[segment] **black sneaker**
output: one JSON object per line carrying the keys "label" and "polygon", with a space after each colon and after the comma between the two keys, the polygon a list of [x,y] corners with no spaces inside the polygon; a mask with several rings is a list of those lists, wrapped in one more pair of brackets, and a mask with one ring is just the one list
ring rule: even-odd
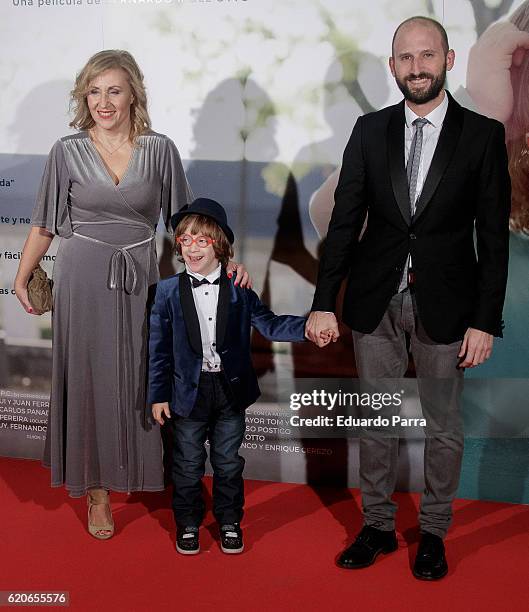
{"label": "black sneaker", "polygon": [[227,554],[237,554],[242,552],[244,548],[242,531],[238,523],[223,524],[220,528],[221,550]]}
{"label": "black sneaker", "polygon": [[180,554],[189,555],[199,554],[200,549],[199,538],[199,528],[194,526],[189,526],[185,527],[177,527],[176,549]]}

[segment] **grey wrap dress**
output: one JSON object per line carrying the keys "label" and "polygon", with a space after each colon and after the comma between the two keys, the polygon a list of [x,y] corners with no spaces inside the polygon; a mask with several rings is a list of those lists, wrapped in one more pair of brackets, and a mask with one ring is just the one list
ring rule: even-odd
{"label": "grey wrap dress", "polygon": [[51,398],[43,463],[51,467],[52,486],[65,485],[72,497],[83,496],[88,488],[101,487],[124,492],[162,490],[164,485],[160,431],[146,406],[147,309],[150,290],[159,278],[154,234],[161,213],[168,229],[171,214],[193,199],[179,155],[173,142],[164,135],[148,132],[137,139],[127,170],[119,184],[115,185],[87,132],[57,140],[48,157],[31,223],[61,237],[53,272],[53,348]]}

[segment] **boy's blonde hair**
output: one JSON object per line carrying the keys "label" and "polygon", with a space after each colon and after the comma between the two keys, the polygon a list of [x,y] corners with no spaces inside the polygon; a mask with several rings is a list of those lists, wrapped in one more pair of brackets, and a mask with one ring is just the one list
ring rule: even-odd
{"label": "boy's blonde hair", "polygon": [[181,245],[176,240],[177,237],[185,233],[196,235],[200,234],[212,238],[215,242],[212,244],[216,257],[223,267],[226,267],[229,261],[233,256],[233,249],[224,232],[216,222],[210,217],[204,215],[194,214],[188,214],[180,221],[175,229],[175,240],[174,249],[180,261],[183,261]]}

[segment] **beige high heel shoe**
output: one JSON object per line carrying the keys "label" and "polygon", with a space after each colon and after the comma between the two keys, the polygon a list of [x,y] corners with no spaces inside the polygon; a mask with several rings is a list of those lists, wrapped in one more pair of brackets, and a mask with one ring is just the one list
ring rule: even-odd
{"label": "beige high heel shoe", "polygon": [[[97,539],[103,540],[111,538],[114,534],[114,522],[102,524],[103,525],[95,525],[90,522],[90,511],[92,506],[97,505],[101,505],[108,504],[110,510],[109,493],[106,489],[92,489],[87,492],[88,518],[88,530],[91,535]],[[104,532],[110,532],[108,533],[102,533]]]}

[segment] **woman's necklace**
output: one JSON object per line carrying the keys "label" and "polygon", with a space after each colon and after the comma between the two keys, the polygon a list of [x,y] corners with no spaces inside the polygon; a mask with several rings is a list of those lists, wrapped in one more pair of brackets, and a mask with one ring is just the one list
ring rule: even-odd
{"label": "woman's necklace", "polygon": [[111,156],[119,150],[125,143],[129,142],[129,137],[128,137],[121,142],[118,146],[111,150],[106,147],[96,135],[94,131],[91,130],[90,132],[92,136],[93,140],[94,140]]}

